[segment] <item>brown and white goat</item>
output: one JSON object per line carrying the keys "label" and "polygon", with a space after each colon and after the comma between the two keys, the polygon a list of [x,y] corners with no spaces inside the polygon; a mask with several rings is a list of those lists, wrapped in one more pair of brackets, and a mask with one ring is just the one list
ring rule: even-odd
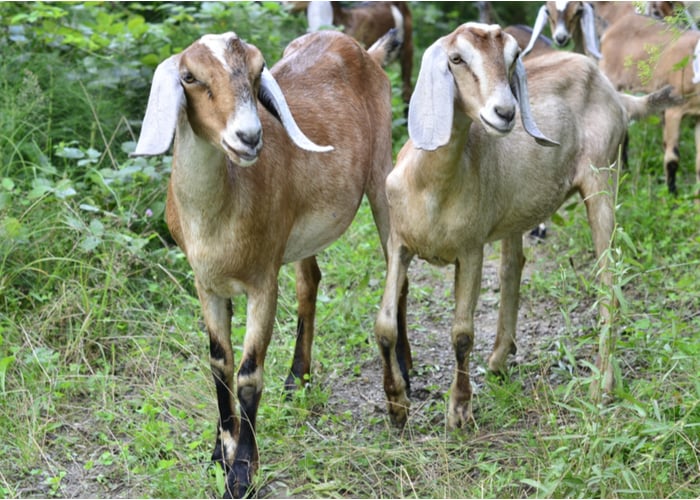
{"label": "brown and white goat", "polygon": [[397,36],[402,42],[398,57],[401,69],[402,87],[402,99],[408,105],[412,92],[413,45],[412,41],[413,31],[412,15],[407,2],[403,1],[387,2],[382,1],[362,2],[352,6],[343,6],[340,2],[315,0],[307,3],[307,15],[310,31],[316,31],[325,26],[332,26],[341,27],[344,32],[358,40],[364,46],[369,47],[389,30],[393,28],[398,30]]}
{"label": "brown and white goat", "polygon": [[[530,42],[523,52],[523,56],[527,55],[532,49],[535,42],[549,20],[552,38],[555,44],[561,48],[573,40],[573,51],[582,54],[589,54],[597,59],[601,57],[598,48],[598,38],[597,34],[599,29],[596,25],[596,16],[591,2],[571,1],[548,1],[540,8],[533,28],[533,32]],[[634,8],[630,3],[630,8]]]}
{"label": "brown and white goat", "polygon": [[[259,461],[255,432],[256,417],[263,387],[263,365],[274,326],[278,289],[278,274],[282,264],[294,261],[299,312],[295,355],[287,385],[292,388],[309,374],[317,291],[321,275],[315,255],[343,234],[355,216],[364,193],[368,197],[384,250],[390,224],[383,183],[392,166],[391,127],[391,87],[380,65],[395,40],[391,32],[366,52],[355,40],[339,32],[327,31],[306,35],[292,42],[274,67],[268,71],[259,50],[232,33],[204,36],[179,54],[162,62],[155,72],[144,123],[134,155],[157,155],[165,153],[174,141],[172,173],[168,190],[166,216],[168,227],[190,263],[210,340],[211,366],[216,387],[219,411],[219,432],[213,459],[223,464],[227,474],[227,494],[240,497],[248,492]],[[231,342],[232,295],[247,294],[246,331],[235,386],[233,349]],[[236,395],[240,406],[240,420],[235,409]]]}
{"label": "brown and white goat", "polygon": [[[609,286],[612,280],[603,254],[609,246],[614,225],[613,196],[616,157],[630,118],[653,111],[656,105],[667,105],[669,90],[653,99],[619,95],[589,57],[562,51],[520,62],[518,43],[496,25],[466,23],[425,50],[409,110],[408,126],[410,138],[400,151],[395,168],[386,179],[391,219],[386,287],[375,325],[375,336],[384,365],[383,379],[390,417],[397,426],[407,422],[409,375],[397,358],[397,340],[403,335],[396,320],[410,263],[414,255],[437,265],[455,264],[455,312],[451,335],[456,364],[449,402],[448,422],[451,427],[463,426],[472,420],[469,357],[474,341],[474,315],[481,284],[485,243],[501,240],[500,304],[495,345],[488,362],[490,371],[503,372],[508,354],[514,352],[521,273],[524,261],[522,233],[553,214],[569,196],[579,192],[585,203],[603,283]],[[615,336],[611,328],[603,328],[600,336],[599,361],[603,392],[613,391],[612,359]],[[603,321],[609,321],[609,304],[601,302],[600,312]],[[595,400],[601,399],[599,379],[590,389]],[[523,126],[516,123],[518,104]],[[530,111],[528,93],[533,103]]]}

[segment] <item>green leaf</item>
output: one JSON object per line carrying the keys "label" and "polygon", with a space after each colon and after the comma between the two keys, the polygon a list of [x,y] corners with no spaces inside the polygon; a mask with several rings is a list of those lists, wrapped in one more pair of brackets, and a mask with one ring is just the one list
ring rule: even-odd
{"label": "green leaf", "polygon": [[9,178],[6,177],[2,179],[2,184],[1,182],[2,187],[8,191],[12,191],[14,189],[15,185],[13,180]]}

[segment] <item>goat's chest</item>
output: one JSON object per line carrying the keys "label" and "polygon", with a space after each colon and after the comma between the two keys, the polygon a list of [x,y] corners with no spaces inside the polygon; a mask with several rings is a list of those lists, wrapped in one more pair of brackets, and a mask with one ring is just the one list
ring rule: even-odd
{"label": "goat's chest", "polygon": [[397,233],[404,245],[421,258],[437,264],[446,264],[451,263],[470,246],[479,246],[481,238],[481,227],[477,220],[469,216],[469,211],[465,205],[465,200],[478,194],[461,192],[456,196],[452,193],[431,189],[414,190],[398,188],[387,190],[391,209],[393,230]]}
{"label": "goat's chest", "polygon": [[181,223],[180,244],[187,257],[199,286],[220,296],[233,296],[244,292],[263,275],[274,267],[274,262],[281,262],[281,252],[272,241],[266,245],[260,244],[254,233],[239,230],[221,219],[217,224],[212,224],[210,220],[201,220],[195,217],[191,217]]}

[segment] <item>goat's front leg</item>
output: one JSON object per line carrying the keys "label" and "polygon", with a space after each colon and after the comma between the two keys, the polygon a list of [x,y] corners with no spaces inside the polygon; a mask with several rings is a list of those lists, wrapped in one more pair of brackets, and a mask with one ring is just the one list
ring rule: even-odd
{"label": "goat's front leg", "polygon": [[212,461],[220,463],[226,471],[232,464],[239,432],[239,421],[235,409],[234,388],[233,382],[234,364],[233,350],[231,345],[230,330],[232,311],[231,299],[220,297],[208,292],[197,282],[197,288],[203,312],[204,319],[210,338],[210,365],[216,388],[219,413],[218,435],[214,451],[212,455]]}
{"label": "goat's front leg", "polygon": [[292,364],[289,375],[286,380],[285,387],[290,393],[297,388],[300,383],[302,387],[308,382],[311,366],[311,352],[314,334],[314,327],[318,286],[321,279],[321,273],[314,256],[295,263],[296,288],[298,311],[297,336]]}
{"label": "goat's front leg", "polygon": [[474,342],[474,315],[481,284],[483,257],[483,248],[478,248],[470,251],[458,259],[455,265],[455,314],[451,334],[451,338],[456,360],[455,373],[450,393],[448,413],[448,427],[453,428],[463,427],[473,422],[471,398],[472,394],[469,372],[469,360]]}
{"label": "goat's front leg", "polygon": [[258,467],[259,459],[255,433],[256,418],[263,387],[264,361],[272,334],[277,301],[277,279],[276,275],[258,284],[255,290],[249,290],[248,295],[246,331],[241,362],[237,376],[237,394],[240,406],[241,421],[239,439],[232,465],[227,477],[227,494],[237,499],[251,493],[252,479]]}
{"label": "goat's front leg", "polygon": [[680,129],[683,112],[681,107],[674,107],[665,110],[664,115],[663,135],[664,145],[664,164],[667,186],[671,194],[677,195],[676,174],[679,167],[679,143]]}
{"label": "goat's front leg", "polygon": [[[387,397],[388,411],[393,424],[399,427],[403,427],[407,420],[410,403],[407,395],[410,387],[408,369],[405,360],[398,360],[397,349],[399,334],[399,308],[405,305],[407,289],[407,270],[413,255],[402,245],[393,245],[391,236],[388,242],[388,264],[385,291],[375,325],[375,336],[383,362],[383,386]],[[407,344],[401,348],[408,348]]]}
{"label": "goat's front leg", "polygon": [[501,259],[499,271],[500,289],[500,303],[496,337],[493,351],[488,362],[489,370],[495,373],[504,373],[508,355],[516,353],[516,344],[515,340],[517,319],[519,306],[519,294],[522,270],[525,262],[521,234],[519,233],[501,240]]}

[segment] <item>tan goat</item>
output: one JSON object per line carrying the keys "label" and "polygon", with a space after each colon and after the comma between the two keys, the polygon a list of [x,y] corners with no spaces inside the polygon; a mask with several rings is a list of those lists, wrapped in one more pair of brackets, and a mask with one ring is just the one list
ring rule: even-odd
{"label": "tan goat", "polygon": [[679,145],[681,122],[684,115],[694,118],[695,138],[695,163],[696,181],[700,189],[700,84],[700,31],[693,30],[679,31],[662,22],[641,15],[629,14],[610,25],[601,38],[601,50],[603,57],[600,62],[600,68],[619,90],[649,92],[670,84],[685,98],[682,104],[665,110],[663,127],[664,165],[667,187],[672,194],[678,194],[676,176],[680,160]]}
{"label": "tan goat", "polygon": [[[609,287],[611,280],[603,254],[609,246],[615,220],[611,194],[615,180],[615,163],[630,117],[655,111],[656,105],[668,105],[669,89],[651,99],[619,95],[589,57],[561,51],[521,63],[517,41],[495,25],[466,23],[425,50],[407,120],[410,138],[400,151],[395,168],[386,179],[391,218],[386,286],[374,332],[384,364],[384,384],[391,420],[402,426],[408,417],[408,373],[396,357],[397,340],[403,335],[396,320],[409,265],[414,255],[438,265],[455,264],[455,314],[451,334],[456,364],[449,402],[448,423],[454,428],[472,421],[469,358],[474,341],[474,314],[480,286],[485,243],[501,240],[500,303],[496,341],[488,363],[490,371],[503,372],[508,354],[514,352],[521,272],[524,264],[522,233],[554,213],[569,196],[579,192],[585,203],[603,283]],[[604,393],[613,391],[612,352],[616,335],[606,327],[600,337],[600,369]],[[603,321],[609,321],[609,304],[601,303],[600,312]],[[592,398],[600,399],[600,380],[592,385]],[[533,117],[546,135],[558,142],[549,141],[534,125]],[[518,103],[523,125],[516,124]],[[531,113],[528,104],[528,87],[532,102]]]}
{"label": "tan goat", "polygon": [[[700,184],[700,98],[697,85],[700,81],[700,32],[693,30],[681,31],[666,23],[637,13],[633,2],[548,2],[542,8],[533,29],[533,41],[544,25],[544,19],[549,17],[555,43],[568,41],[568,35],[575,39],[574,50],[581,53],[588,52],[600,59],[600,67],[618,90],[650,92],[670,84],[687,98],[679,105],[668,109],[664,113],[663,135],[664,143],[664,167],[668,189],[673,194],[677,194],[676,172],[679,166],[679,143],[681,120],[685,115],[695,117],[695,140],[696,152],[695,163],[696,179]],[[592,48],[600,37],[600,52]],[[594,13],[595,23],[591,23],[589,11]]]}
{"label": "tan goat", "polygon": [[[135,155],[165,154],[174,138],[173,167],[168,191],[166,217],[169,229],[191,265],[210,340],[211,364],[219,406],[219,432],[213,457],[227,470],[227,494],[240,497],[249,492],[259,460],[255,432],[256,417],[263,387],[263,367],[275,320],[280,266],[295,261],[296,287],[299,309],[295,354],[287,387],[309,375],[317,290],[321,276],[315,255],[339,237],[351,223],[365,193],[369,199],[383,248],[389,234],[389,219],[384,184],[392,165],[391,129],[392,123],[390,84],[378,61],[384,61],[389,50],[396,48],[393,31],[366,52],[355,40],[338,32],[329,31],[310,34],[293,41],[284,52],[284,57],[269,71],[259,50],[232,33],[205,36],[180,53],[161,63],[155,72],[146,115]],[[233,350],[231,342],[232,295],[247,294],[246,332],[235,387]],[[240,420],[235,409],[236,395],[240,406]],[[299,127],[314,140],[304,137]]]}

